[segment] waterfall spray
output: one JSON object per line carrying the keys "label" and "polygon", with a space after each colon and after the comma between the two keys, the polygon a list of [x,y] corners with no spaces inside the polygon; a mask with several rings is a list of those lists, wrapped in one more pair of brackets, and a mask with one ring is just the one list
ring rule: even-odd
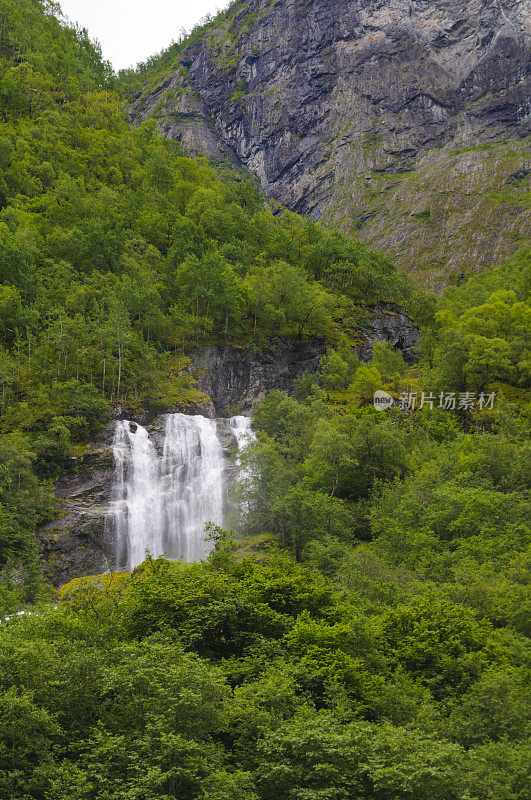
{"label": "waterfall spray", "polygon": [[[209,544],[205,537],[205,523],[223,524],[226,501],[226,482],[228,462],[223,452],[216,421],[204,417],[175,414],[167,416],[162,452],[158,451],[147,430],[141,426],[125,421],[117,423],[113,444],[114,456],[114,471],[111,512],[107,520],[114,533],[117,568],[132,569],[143,561],[147,552],[156,557],[160,555],[189,562],[201,560],[208,554]],[[236,417],[228,421],[237,447],[241,451],[253,437],[250,420],[245,417]]]}

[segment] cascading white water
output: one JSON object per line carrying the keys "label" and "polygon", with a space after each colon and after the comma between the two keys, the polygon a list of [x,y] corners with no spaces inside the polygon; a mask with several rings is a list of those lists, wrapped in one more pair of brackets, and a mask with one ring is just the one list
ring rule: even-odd
{"label": "cascading white water", "polygon": [[154,444],[150,441],[148,431],[141,426],[125,421],[117,423],[113,445],[115,468],[113,492],[114,526],[117,563],[120,567],[132,568],[144,560],[146,549],[153,555],[160,555],[162,551],[162,538],[163,532],[158,459]]}
{"label": "cascading white water", "polygon": [[170,558],[181,558],[188,562],[200,560],[208,554],[208,544],[204,537],[205,524],[211,522],[220,526],[223,521],[223,475],[225,468],[225,461],[217,432],[216,422],[200,416],[171,415],[167,418],[162,463],[164,531],[163,552]]}
{"label": "cascading white water", "polygon": [[242,450],[256,438],[252,429],[252,422],[249,417],[241,416],[237,416],[229,419],[229,426],[233,431],[238,444],[239,450]]}
{"label": "cascading white water", "polygon": [[[228,463],[224,455],[218,432],[217,422],[203,417],[176,414],[167,416],[162,451],[160,455],[146,428],[127,421],[117,423],[113,445],[115,466],[111,510],[107,523],[113,528],[117,568],[132,569],[143,561],[147,550],[154,557],[164,555],[171,559],[182,559],[189,562],[204,559],[210,548],[205,536],[205,523],[223,524],[226,501],[226,474]],[[228,422],[240,452],[253,438],[250,419],[236,416]]]}
{"label": "cascading white water", "polygon": [[[239,452],[244,450],[250,444],[257,439],[252,428],[252,422],[249,417],[241,416],[237,416],[229,419],[229,425],[232,430],[237,442]],[[241,468],[241,460],[239,456],[236,460],[236,466],[239,472],[238,476],[240,480],[246,481],[250,479],[250,475],[245,467]]]}
{"label": "cascading white water", "polygon": [[242,416],[237,416],[229,420],[229,425],[236,439],[238,447],[238,452],[235,459],[235,465],[238,479],[244,490],[243,496],[240,494],[238,498],[238,510],[240,514],[248,512],[248,504],[245,499],[245,489],[252,484],[252,475],[247,464],[242,460],[241,454],[244,449],[257,439],[252,428],[252,423],[250,418]]}

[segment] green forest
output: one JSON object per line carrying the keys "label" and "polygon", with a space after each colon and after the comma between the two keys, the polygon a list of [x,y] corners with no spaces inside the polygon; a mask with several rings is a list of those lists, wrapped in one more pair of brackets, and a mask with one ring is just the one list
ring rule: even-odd
{"label": "green forest", "polygon": [[[479,275],[471,263],[468,278],[436,298],[399,272],[388,257],[268,202],[249,176],[184,155],[177,143],[160,138],[154,120],[133,129],[126,120],[127,94],[147,70],[116,77],[87,33],[60,22],[58,5],[44,0],[0,0],[0,800],[527,800],[531,793],[529,731],[529,569],[531,250],[523,249],[499,269]],[[262,348],[279,336],[322,339],[328,348],[319,375],[300,378],[292,395],[273,390],[254,410],[257,440],[246,452],[229,531],[211,527],[212,553],[204,563],[188,564],[150,557],[135,571],[74,580],[57,592],[43,579],[36,530],[55,516],[53,484],[120,406],[133,414],[145,407],[161,414],[195,402],[200,394],[187,369],[191,350],[210,343]],[[415,365],[388,344],[377,343],[368,364],[355,355],[361,330],[380,303],[396,303],[416,321],[423,334]],[[397,401],[388,412],[374,409],[373,395],[383,389]]]}

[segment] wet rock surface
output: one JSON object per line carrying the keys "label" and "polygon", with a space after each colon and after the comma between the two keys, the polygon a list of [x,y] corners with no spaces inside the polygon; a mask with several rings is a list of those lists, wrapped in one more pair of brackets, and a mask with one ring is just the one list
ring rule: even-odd
{"label": "wet rock surface", "polygon": [[295,381],[307,373],[318,374],[320,360],[327,350],[324,342],[316,340],[303,341],[287,340],[279,340],[268,348],[253,351],[227,346],[214,346],[203,349],[193,357],[194,370],[198,380],[200,390],[209,395],[212,401],[216,416],[223,417],[238,413],[249,413],[254,405],[273,389],[277,389],[290,392]]}
{"label": "wet rock surface", "polygon": [[[106,521],[111,501],[113,473],[113,458],[112,443],[114,432],[114,423],[100,433],[98,446],[90,445],[83,456],[73,460],[72,469],[58,480],[55,487],[57,518],[39,529],[38,536],[44,577],[54,586],[60,586],[77,577],[105,573],[114,566],[115,550],[112,531]],[[235,472],[231,457],[238,448],[234,431],[226,420],[220,419],[217,423],[218,435],[223,452],[227,460],[227,481]],[[159,454],[162,454],[166,417],[162,415],[146,426]]]}
{"label": "wet rock surface", "polygon": [[113,553],[113,542],[106,540],[105,521],[111,497],[111,487],[113,458],[112,447],[113,426],[108,426],[100,436],[107,443],[89,447],[86,454],[77,459],[73,459],[72,471],[61,477],[55,487],[57,519],[41,528],[37,534],[41,551],[43,572],[46,579],[58,587],[75,577],[104,573],[109,567]]}

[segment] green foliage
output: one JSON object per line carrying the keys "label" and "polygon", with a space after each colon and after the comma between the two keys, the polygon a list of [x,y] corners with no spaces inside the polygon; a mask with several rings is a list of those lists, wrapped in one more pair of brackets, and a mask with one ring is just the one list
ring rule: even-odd
{"label": "green foliage", "polygon": [[270,515],[271,523],[279,534],[281,542],[291,550],[296,560],[300,560],[305,547],[313,540],[317,540],[330,536],[341,539],[348,536],[351,525],[348,511],[340,499],[318,491],[308,490],[299,484],[288,490],[286,494],[276,500],[271,509]]}
{"label": "green foliage", "polygon": [[321,382],[324,387],[329,390],[336,390],[345,389],[348,384],[349,365],[336,351],[330,350],[321,362]]}
{"label": "green foliage", "polygon": [[403,376],[407,368],[402,355],[400,351],[395,349],[388,344],[376,341],[373,347],[372,364],[379,372],[384,382],[389,383]]}
{"label": "green foliage", "polygon": [[337,494],[345,499],[357,499],[367,497],[376,480],[390,480],[405,473],[407,468],[407,460],[403,434],[397,425],[384,419],[371,416],[356,417],[352,416],[328,421],[319,419],[304,467],[307,480],[312,487],[321,488],[332,495]]}
{"label": "green foliage", "polygon": [[376,366],[368,365],[362,365],[355,372],[351,386],[352,390],[360,399],[363,403],[367,404],[373,401],[375,392],[383,388],[384,382],[381,374]]}
{"label": "green foliage", "polygon": [[528,248],[518,252],[507,265],[485,276],[472,278],[464,287],[447,291],[438,318],[442,328],[436,361],[441,378],[449,388],[461,389],[469,387],[479,392],[484,391],[494,380],[529,388],[531,375],[529,364],[531,313],[529,302],[529,275],[531,254]]}
{"label": "green foliage", "polygon": [[44,520],[50,511],[49,500],[46,490],[40,486],[32,468],[35,455],[28,447],[28,442],[24,438],[13,435],[0,435],[0,564],[6,564],[20,551],[26,560],[31,551],[31,535],[37,523]]}
{"label": "green foliage", "polygon": [[[177,144],[160,140],[152,121],[130,129],[109,70],[85,33],[56,20],[57,6],[40,0],[2,0],[0,16],[0,500],[0,796],[17,800],[398,800],[523,800],[528,797],[529,655],[529,452],[525,394],[529,384],[528,252],[522,251],[508,264],[435,298],[413,289],[387,258],[288,212],[273,213],[251,182],[180,154]],[[255,409],[257,440],[241,457],[245,474],[235,493],[237,536],[248,533],[270,545],[243,559],[240,540],[218,528],[210,529],[213,551],[206,562],[191,565],[150,558],[133,573],[73,581],[46,607],[34,530],[53,515],[49,484],[68,466],[75,451],[106,422],[115,403],[163,407],[194,393],[189,378],[180,374],[196,341],[261,345],[278,336],[320,336],[328,350],[319,376],[304,375],[291,396],[273,391]],[[376,342],[370,364],[360,364],[355,352],[368,307],[386,300],[404,304],[424,326],[420,364],[410,367],[388,344]],[[501,391],[495,409],[479,413],[437,409],[375,411],[372,393],[381,388],[391,391]],[[125,92],[151,88],[178,59],[184,40],[119,80]],[[250,21],[239,1],[218,17],[218,33],[237,31]],[[231,43],[217,56],[229,65],[236,52]],[[20,617],[8,612],[32,603]]]}
{"label": "green foliage", "polygon": [[[2,688],[3,724],[0,728],[3,791],[15,798],[64,797],[118,798],[141,789],[144,797],[192,798],[349,797],[419,798],[457,798],[486,781],[489,764],[499,800],[522,780],[523,729],[527,710],[521,643],[498,635],[492,625],[461,605],[426,596],[368,615],[350,602],[349,596],[318,574],[280,554],[272,554],[266,563],[236,560],[230,535],[218,530],[212,532],[217,546],[209,562],[191,566],[150,559],[130,577],[95,580],[66,590],[59,607],[5,622],[0,629],[0,684]],[[504,748],[511,739],[510,757],[504,761],[495,746]]]}
{"label": "green foliage", "polygon": [[[527,753],[529,685],[525,662],[529,652],[529,514],[528,427],[524,407],[500,397],[490,415],[463,414],[427,407],[409,414],[394,410],[384,414],[371,408],[374,389],[421,391],[433,388],[481,391],[503,374],[508,395],[519,398],[524,335],[521,266],[517,258],[512,266],[478,279],[441,299],[439,321],[430,331],[435,358],[427,350],[420,366],[410,369],[388,345],[376,345],[370,365],[348,366],[344,350],[328,351],[320,381],[330,394],[328,398],[308,376],[297,385],[292,399],[273,391],[254,414],[260,439],[248,450],[246,466],[254,478],[240,489],[243,530],[271,532],[294,557],[319,569],[344,591],[345,611],[319,620],[303,612],[283,637],[292,665],[292,696],[301,691],[307,702],[290,712],[290,719],[263,736],[253,757],[258,795],[265,798],[362,797],[519,798],[528,782],[523,765]],[[521,288],[486,303],[501,277]],[[456,310],[450,318],[445,310],[450,301]],[[506,364],[498,347],[511,354]]]}
{"label": "green foliage", "polygon": [[[131,577],[96,579],[65,590],[60,606],[11,620],[0,627],[0,653],[2,790],[13,798],[56,797],[117,798],[141,790],[144,797],[203,798],[351,797],[418,798],[459,798],[486,781],[489,764],[498,800],[522,780],[523,737],[527,713],[520,641],[500,637],[492,626],[461,605],[426,596],[367,616],[325,578],[277,552],[264,563],[237,560],[228,533],[213,531],[217,547],[208,563],[185,565],[150,559]],[[510,755],[504,762],[500,755],[511,740]]]}
{"label": "green foliage", "polygon": [[378,797],[383,800],[422,799],[457,800],[461,795],[464,755],[460,748],[450,743],[439,742],[400,728],[384,727],[379,729],[359,722],[342,727],[328,714],[302,714],[279,734],[268,737],[262,747],[263,764],[258,773],[258,785],[265,800],[283,797],[293,800],[328,798],[343,800],[353,797],[367,799]]}

